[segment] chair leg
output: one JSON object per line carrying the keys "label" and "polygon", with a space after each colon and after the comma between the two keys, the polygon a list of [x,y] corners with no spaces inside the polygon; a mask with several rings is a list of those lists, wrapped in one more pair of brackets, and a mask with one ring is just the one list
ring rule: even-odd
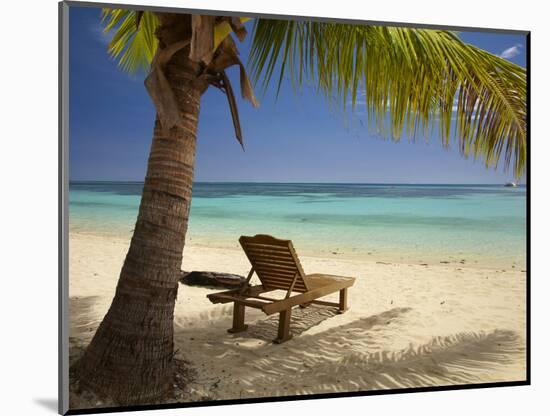
{"label": "chair leg", "polygon": [[293,337],[290,333],[290,328],[291,308],[280,312],[278,331],[278,335],[274,342],[279,344],[289,340]]}
{"label": "chair leg", "polygon": [[233,317],[233,324],[232,328],[228,329],[228,332],[232,333],[236,333],[245,331],[249,327],[244,324],[245,311],[245,307],[242,303],[234,302]]}
{"label": "chair leg", "polygon": [[339,290],[339,304],[338,313],[342,313],[349,309],[347,303],[347,288],[346,288]]}

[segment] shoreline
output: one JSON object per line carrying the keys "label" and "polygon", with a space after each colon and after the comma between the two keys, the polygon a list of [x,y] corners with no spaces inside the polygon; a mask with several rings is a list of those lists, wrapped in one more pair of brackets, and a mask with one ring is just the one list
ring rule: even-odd
{"label": "shoreline", "polygon": [[[327,258],[348,261],[355,261],[391,265],[389,264],[417,265],[425,267],[454,267],[458,269],[466,269],[470,268],[505,271],[518,271],[526,274],[526,259],[502,260],[497,260],[491,257],[487,259],[473,257],[460,253],[455,254],[445,253],[423,253],[402,253],[398,256],[392,256],[374,249],[349,249],[345,248],[325,249],[306,247],[298,247],[294,245],[299,255],[321,259]],[[191,236],[187,237],[184,252],[184,262],[185,260],[185,250],[193,247],[195,248],[228,250],[241,253],[242,249],[236,239],[233,244],[225,240],[215,239],[208,240]],[[131,231],[126,234],[76,230],[70,229],[69,234],[75,236],[77,235],[117,241],[123,244],[129,244],[131,237]],[[399,252],[399,247],[394,250]]]}

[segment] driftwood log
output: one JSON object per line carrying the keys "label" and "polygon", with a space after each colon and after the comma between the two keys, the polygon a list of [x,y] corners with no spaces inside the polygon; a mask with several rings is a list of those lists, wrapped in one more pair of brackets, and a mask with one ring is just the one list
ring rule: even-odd
{"label": "driftwood log", "polygon": [[216,289],[221,288],[234,289],[242,287],[246,281],[245,277],[240,275],[225,273],[206,271],[190,271],[192,272],[181,271],[180,283],[190,286],[197,286]]}

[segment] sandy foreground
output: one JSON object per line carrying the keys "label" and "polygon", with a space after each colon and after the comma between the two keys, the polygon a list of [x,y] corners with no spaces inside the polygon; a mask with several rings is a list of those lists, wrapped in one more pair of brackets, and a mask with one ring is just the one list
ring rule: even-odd
{"label": "sandy foreground", "polygon": [[[291,328],[294,338],[281,345],[271,343],[277,332],[278,315],[267,316],[257,310],[246,308],[247,333],[227,334],[232,318],[232,305],[212,305],[205,296],[215,290],[180,285],[175,311],[175,343],[176,357],[187,362],[188,382],[178,401],[213,400],[426,386],[524,380],[526,376],[525,356],[526,316],[526,273],[520,270],[474,268],[459,264],[419,265],[345,259],[335,255],[329,258],[299,256],[305,271],[353,276],[358,279],[349,292],[350,310],[339,316],[333,308],[318,306],[293,309]],[[70,342],[73,351],[89,342],[110,304],[129,241],[110,237],[72,233],[70,237]],[[189,245],[185,248],[183,269],[188,270],[208,270],[246,275],[250,267],[242,251]]]}

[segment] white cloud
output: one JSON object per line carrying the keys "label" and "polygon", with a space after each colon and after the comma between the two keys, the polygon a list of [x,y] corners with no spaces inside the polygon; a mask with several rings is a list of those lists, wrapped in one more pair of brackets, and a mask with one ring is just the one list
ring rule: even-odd
{"label": "white cloud", "polygon": [[90,30],[98,41],[103,44],[107,45],[110,41],[112,34],[107,32],[104,32],[103,26],[98,22],[97,24],[94,24],[90,26]]}
{"label": "white cloud", "polygon": [[520,52],[523,46],[520,44],[516,44],[513,46],[508,48],[501,52],[500,56],[501,58],[510,59],[520,54]]}

